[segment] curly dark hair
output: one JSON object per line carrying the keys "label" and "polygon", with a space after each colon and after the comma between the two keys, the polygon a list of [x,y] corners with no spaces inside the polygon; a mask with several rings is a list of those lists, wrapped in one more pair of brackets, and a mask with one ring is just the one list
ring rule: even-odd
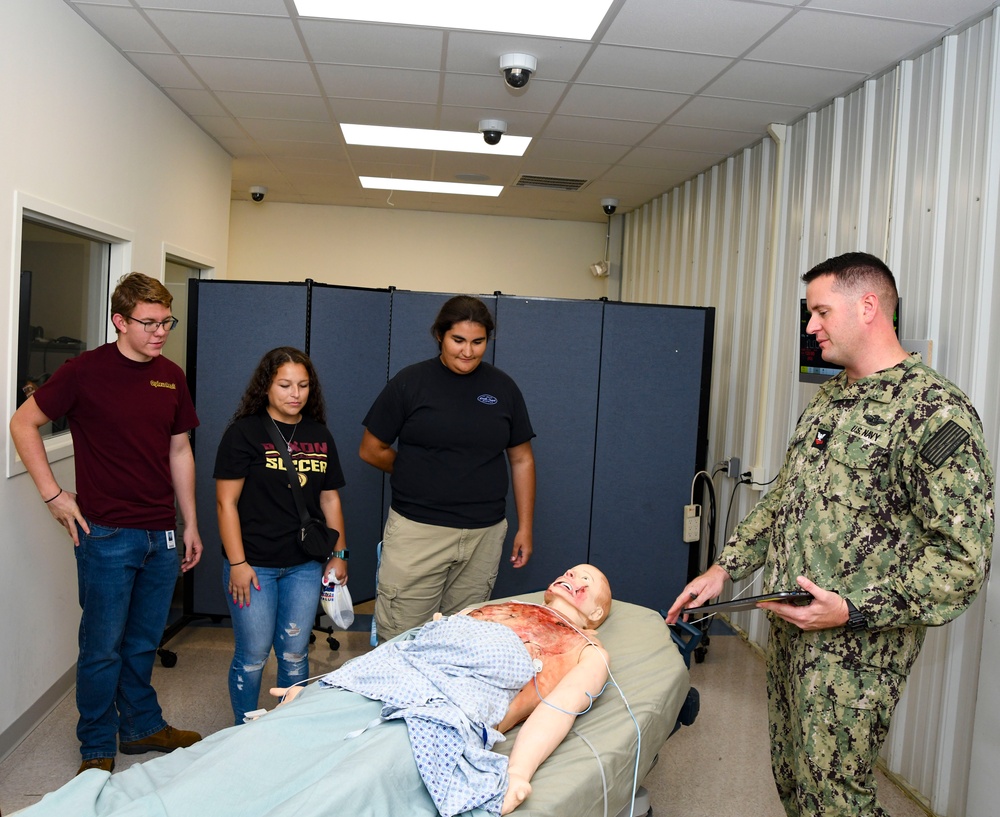
{"label": "curly dark hair", "polygon": [[306,354],[294,347],[284,346],[272,349],[262,357],[250,379],[236,411],[230,420],[230,424],[243,417],[260,414],[265,411],[268,404],[268,392],[280,367],[286,363],[301,364],[306,369],[309,379],[309,396],[301,413],[324,425],[326,424],[325,411],[325,403],[317,373],[311,360]]}

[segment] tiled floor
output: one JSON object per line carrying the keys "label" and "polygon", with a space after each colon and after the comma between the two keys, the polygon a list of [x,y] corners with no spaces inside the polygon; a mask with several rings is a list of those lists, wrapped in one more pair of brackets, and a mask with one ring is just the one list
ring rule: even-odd
{"label": "tiled floor", "polygon": [[[739,636],[713,636],[703,663],[694,663],[691,680],[701,694],[701,710],[697,722],[674,735],[661,750],[659,762],[645,781],[655,817],[785,817],[773,788],[768,762],[763,661]],[[225,678],[232,651],[232,634],[225,625],[195,624],[181,631],[167,646],[179,657],[175,668],[155,667],[154,680],[165,715],[172,725],[208,734],[230,725],[231,715]],[[0,807],[5,815],[32,803],[70,778],[79,766],[78,745],[74,734],[76,715],[72,693],[0,765]],[[337,633],[341,649],[332,653],[321,633],[311,651],[311,673],[322,674],[369,648],[367,632]],[[891,817],[926,817],[927,812],[881,776],[880,798]],[[123,769],[154,755],[118,755],[116,769]],[[273,682],[273,661],[265,675],[262,705],[270,706],[266,690]]]}

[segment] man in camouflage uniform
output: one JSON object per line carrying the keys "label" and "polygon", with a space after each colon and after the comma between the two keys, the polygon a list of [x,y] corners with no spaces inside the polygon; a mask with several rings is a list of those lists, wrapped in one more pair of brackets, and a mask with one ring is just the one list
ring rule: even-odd
{"label": "man in camouflage uniform", "polygon": [[806,331],[815,335],[825,360],[846,370],[825,383],[800,417],[775,486],[743,520],[713,566],[689,584],[668,613],[667,622],[719,595],[727,579],[743,579],[763,564],[765,591],[803,588],[815,596],[810,605],[760,604],[772,614],[767,670],[772,766],[780,798],[789,817],[821,815],[886,815],[877,800],[873,770],[893,712],[929,627],[943,624],[960,615],[975,598],[988,572],[993,536],[993,476],[978,415],[965,394],[899,345],[891,320],[898,300],[893,275],[879,259],[864,253],[850,253],[824,261],[804,275],[811,318]]}

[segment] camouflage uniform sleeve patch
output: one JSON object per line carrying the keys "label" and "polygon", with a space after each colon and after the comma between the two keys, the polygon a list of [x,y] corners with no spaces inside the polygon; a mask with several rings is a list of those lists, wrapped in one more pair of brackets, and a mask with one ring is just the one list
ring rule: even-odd
{"label": "camouflage uniform sleeve patch", "polygon": [[921,448],[919,453],[922,459],[936,469],[944,464],[955,451],[969,439],[970,433],[954,421],[950,420],[939,429]]}

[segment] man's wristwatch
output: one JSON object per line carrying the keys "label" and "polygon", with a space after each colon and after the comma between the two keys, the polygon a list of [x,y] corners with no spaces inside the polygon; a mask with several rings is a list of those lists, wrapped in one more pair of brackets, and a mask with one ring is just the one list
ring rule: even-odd
{"label": "man's wristwatch", "polygon": [[349,559],[349,549],[344,549],[342,550],[337,550],[332,552],[331,558],[339,558],[345,561]]}
{"label": "man's wristwatch", "polygon": [[849,599],[845,599],[848,610],[848,619],[846,626],[853,631],[858,631],[867,629],[868,625],[867,619],[862,612],[858,610],[855,606]]}

